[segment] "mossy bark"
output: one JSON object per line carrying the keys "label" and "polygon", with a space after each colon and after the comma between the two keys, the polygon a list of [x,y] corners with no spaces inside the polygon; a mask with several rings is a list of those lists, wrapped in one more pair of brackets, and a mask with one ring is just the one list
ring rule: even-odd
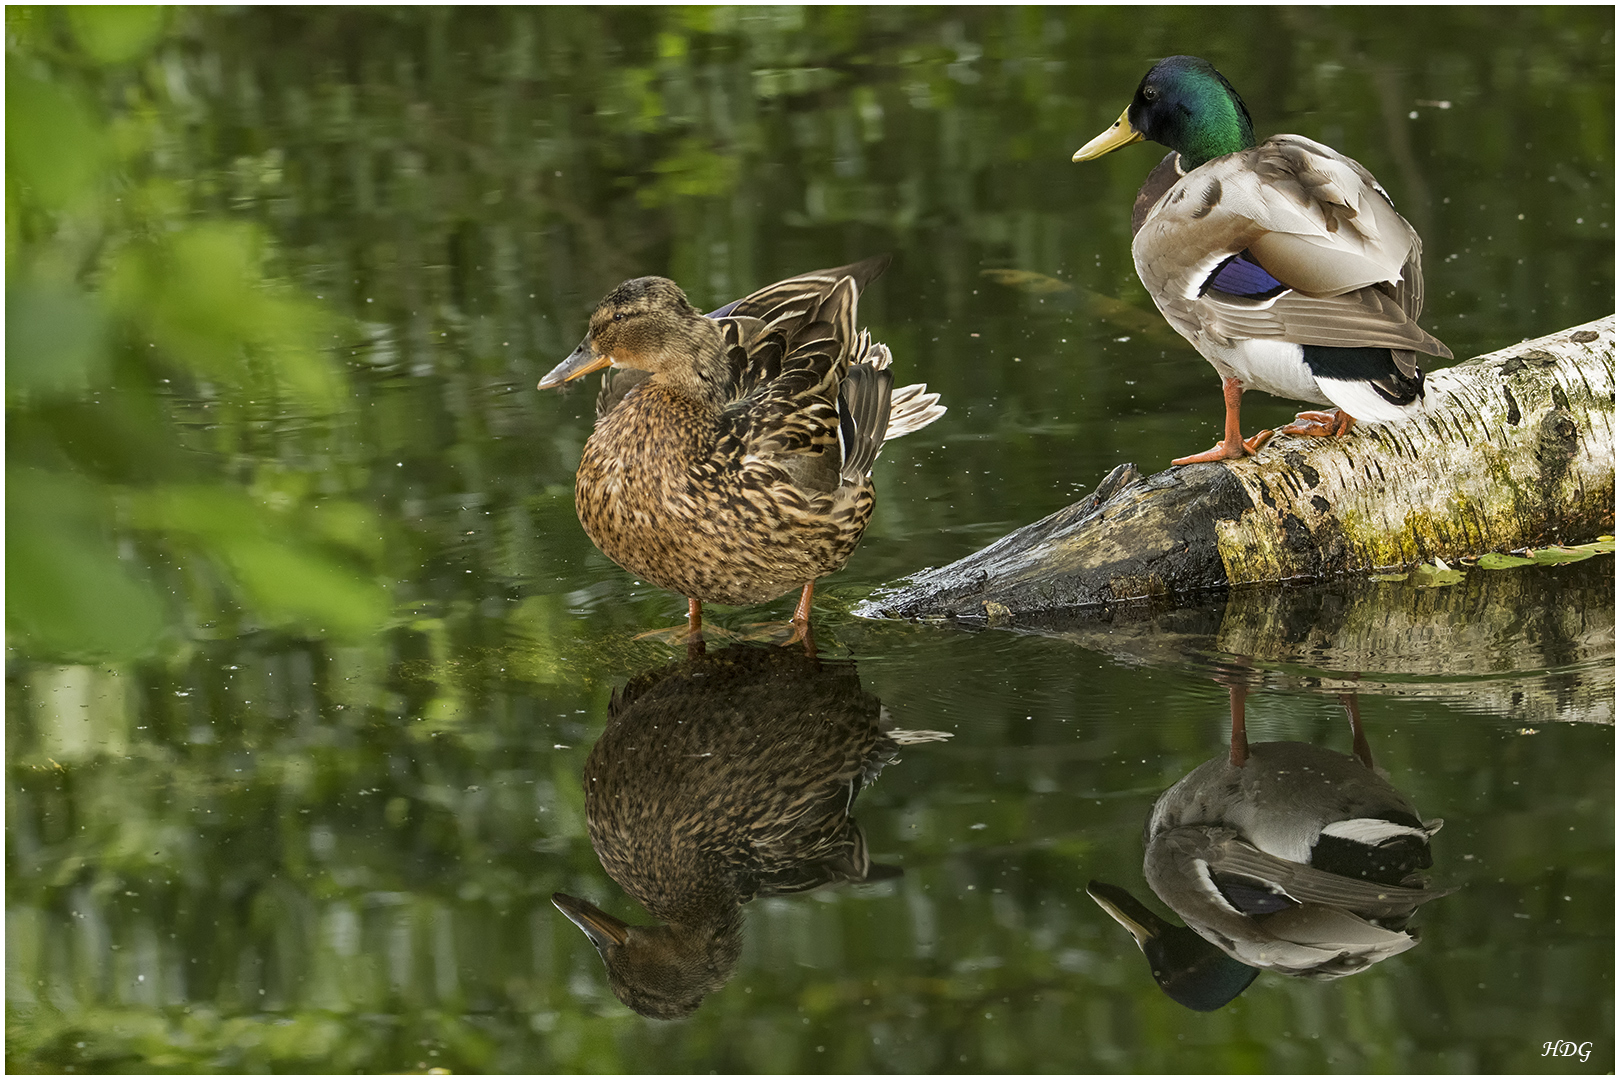
{"label": "mossy bark", "polygon": [[1173,468],[1143,479],[1130,464],[1116,468],[1093,495],[948,566],[921,572],[876,595],[864,608],[870,615],[990,619],[1181,595],[1234,585],[1304,582],[1548,544],[1586,542],[1614,529],[1614,316],[1475,358],[1429,376],[1424,410],[1402,425],[1360,426],[1343,438],[1279,437],[1250,459]]}

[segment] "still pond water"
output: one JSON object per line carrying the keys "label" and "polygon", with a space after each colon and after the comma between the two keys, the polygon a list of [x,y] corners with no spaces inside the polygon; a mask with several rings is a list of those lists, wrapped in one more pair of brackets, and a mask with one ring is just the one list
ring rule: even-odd
{"label": "still pond water", "polygon": [[[1069,155],[1115,118],[1154,57],[1201,52],[1243,92],[1261,134],[1294,130],[1351,153],[1378,176],[1425,239],[1429,327],[1460,359],[1613,312],[1613,9],[1172,9],[191,10],[166,28],[141,70],[168,132],[149,166],[187,215],[256,222],[282,278],[352,322],[339,350],[354,407],[337,437],[298,414],[221,401],[201,382],[167,391],[189,452],[249,479],[332,476],[387,523],[376,558],[393,597],[386,631],[345,637],[279,627],[236,611],[186,610],[184,632],[147,660],[92,664],[8,656],[7,1062],[23,1070],[664,1071],[1613,1071],[1613,560],[1470,575],[1448,589],[1365,582],[1197,598],[1175,612],[1056,622],[1030,633],[870,621],[851,612],[878,585],[961,556],[1078,498],[1122,460],[1152,472],[1213,441],[1220,417],[1216,375],[1160,322],[1129,263],[1129,203],[1159,151],[1139,146],[1081,167]],[[550,901],[560,890],[636,924],[652,920],[606,873],[587,836],[582,771],[622,687],[679,674],[684,654],[638,634],[681,621],[685,602],[634,580],[594,551],[573,517],[572,472],[591,422],[594,388],[539,394],[533,384],[579,340],[592,303],[623,277],[667,273],[706,309],[791,273],[887,251],[895,260],[860,306],[904,381],[927,380],[951,412],[888,449],[876,472],[880,506],[861,549],[817,594],[818,667],[803,658],[738,663],[739,694],[793,711],[818,694],[853,725],[950,734],[901,747],[853,807],[877,873],[867,882],[748,903],[735,974],[685,1021],[644,1020],[615,1000],[596,952]],[[1092,879],[1124,887],[1167,916],[1144,884],[1142,824],[1160,792],[1227,748],[1232,687],[1245,687],[1249,738],[1352,751],[1347,705],[1357,708],[1373,758],[1424,819],[1443,818],[1430,877],[1453,892],[1418,909],[1419,945],[1343,980],[1313,981],[1266,972],[1224,1009],[1194,1013],[1161,993],[1131,938],[1086,893]],[[789,612],[787,599],[755,609],[712,609],[718,624],[740,631]],[[1250,396],[1249,428],[1290,418],[1295,404]],[[725,701],[685,700],[680,716],[725,716]],[[1560,1039],[1586,1045],[1587,1058],[1543,1056]]]}

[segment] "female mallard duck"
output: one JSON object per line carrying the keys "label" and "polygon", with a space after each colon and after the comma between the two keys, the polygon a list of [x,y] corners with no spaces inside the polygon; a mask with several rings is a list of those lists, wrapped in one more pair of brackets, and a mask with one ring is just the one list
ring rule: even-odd
{"label": "female mallard duck", "polygon": [[1190,931],[1159,919],[1118,887],[1092,882],[1091,896],[1136,937],[1165,992],[1190,1007],[1207,1011],[1225,1005],[1252,981],[1237,965],[1324,980],[1349,975],[1413,947],[1419,939],[1405,927],[1417,907],[1452,890],[1429,888],[1420,872],[1433,864],[1429,841],[1443,822],[1421,820],[1409,799],[1375,771],[1353,698],[1346,698],[1354,737],[1354,756],[1298,742],[1248,743],[1244,724],[1242,687],[1232,690],[1232,750],[1195,769],[1158,798],[1145,827],[1144,875],[1152,891],[1187,922]]}
{"label": "female mallard duck", "polygon": [[585,763],[585,808],[591,842],[606,872],[664,925],[633,926],[580,899],[558,893],[552,901],[599,949],[615,996],[641,1014],[664,1020],[686,1016],[733,975],[742,947],[742,904],[756,898],[893,878],[901,870],[871,862],[864,832],[850,814],[857,795],[907,745],[947,738],[941,733],[894,730],[879,700],[863,690],[853,662],[820,661],[797,650],[736,645],[711,655],[702,654],[631,681],[610,703],[608,724]]}
{"label": "female mallard duck", "polygon": [[1073,161],[1087,161],[1146,138],[1171,148],[1138,193],[1133,212],[1133,257],[1139,276],[1165,317],[1221,373],[1226,409],[1224,439],[1209,451],[1177,459],[1176,464],[1239,458],[1256,452],[1272,434],[1267,430],[1245,440],[1238,425],[1241,393],[1253,387],[1284,398],[1334,404],[1335,412],[1303,412],[1282,433],[1322,436],[1343,434],[1356,421],[1399,421],[1424,395],[1419,354],[1451,358],[1448,348],[1417,325],[1423,293],[1419,238],[1369,172],[1350,158],[1301,135],[1277,135],[1257,145],[1248,111],[1235,90],[1205,59],[1174,55],[1151,68],[1118,121],[1075,153]]}
{"label": "female mallard duck", "polygon": [[894,390],[889,349],[855,327],[857,298],[889,261],[882,257],[785,279],[703,316],[672,281],[659,277],[636,278],[617,286],[595,309],[582,344],[538,384],[543,390],[611,364],[597,403],[597,419],[577,472],[576,505],[583,527],[600,550],[627,571],[688,598],[690,631],[699,630],[702,601],[753,605],[801,589],[793,621],[800,632],[807,626],[814,581],[846,564],[865,530],[875,502],[870,472],[884,442],[926,426],[946,411],[922,383]]}

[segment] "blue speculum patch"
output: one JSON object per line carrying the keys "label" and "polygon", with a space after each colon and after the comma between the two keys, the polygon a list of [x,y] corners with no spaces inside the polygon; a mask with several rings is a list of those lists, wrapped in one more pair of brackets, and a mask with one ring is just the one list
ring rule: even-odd
{"label": "blue speculum patch", "polygon": [[1213,289],[1232,295],[1256,300],[1268,299],[1286,291],[1288,287],[1276,279],[1251,258],[1249,252],[1245,251],[1231,257],[1221,264],[1205,282],[1203,292]]}

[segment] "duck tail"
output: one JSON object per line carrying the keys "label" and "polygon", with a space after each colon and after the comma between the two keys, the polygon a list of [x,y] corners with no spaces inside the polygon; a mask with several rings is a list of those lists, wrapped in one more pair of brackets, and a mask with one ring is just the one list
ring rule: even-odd
{"label": "duck tail", "polygon": [[[864,360],[850,366],[838,390],[839,423],[838,432],[841,457],[840,479],[844,484],[860,485],[868,476],[886,436],[889,419],[887,406],[891,395],[893,378],[886,365],[867,364]],[[867,336],[863,330],[859,344],[865,345]]]}
{"label": "duck tail", "polygon": [[888,440],[908,434],[928,425],[947,412],[936,393],[929,393],[925,384],[912,384],[895,390],[891,371],[892,353],[885,344],[872,342],[868,331],[861,330],[852,351],[859,359],[852,363],[839,390],[839,433],[843,464],[840,474],[845,483],[859,484],[868,476],[882,446]]}
{"label": "duck tail", "polygon": [[948,409],[939,403],[939,394],[928,392],[926,384],[918,383],[896,389],[891,393],[889,423],[885,439],[894,439],[916,431],[939,419]]}
{"label": "duck tail", "polygon": [[952,738],[955,733],[923,729],[900,729],[896,728],[887,730],[883,733],[899,746],[905,746],[944,741]]}
{"label": "duck tail", "polygon": [[[948,408],[939,404],[939,393],[929,393],[925,383],[917,383],[894,389],[890,395],[888,422],[882,442],[912,433],[930,424],[944,415]],[[886,344],[869,342],[869,332],[862,330],[855,352],[863,358],[856,363],[887,371],[892,361],[892,355]]]}

